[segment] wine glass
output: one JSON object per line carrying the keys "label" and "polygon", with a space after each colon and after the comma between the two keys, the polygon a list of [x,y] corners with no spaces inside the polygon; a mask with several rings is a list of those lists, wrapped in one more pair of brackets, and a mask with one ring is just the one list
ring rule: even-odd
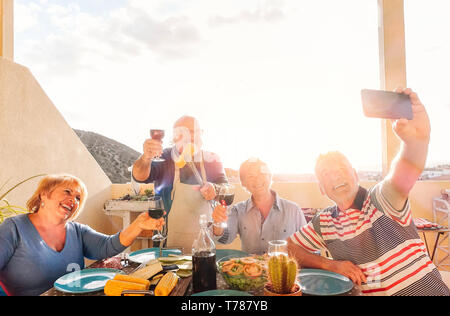
{"label": "wine glass", "polygon": [[274,256],[283,255],[288,256],[288,252],[287,241],[285,240],[271,240],[270,242],[269,240],[268,255],[270,256]]}
{"label": "wine glass", "polygon": [[[235,188],[233,185],[229,184],[221,184],[219,188],[218,193],[215,199],[217,203],[218,203],[227,208],[227,216],[229,216],[229,209],[228,207],[233,203],[235,195]],[[224,222],[219,224],[214,224],[215,226],[219,226],[225,228],[226,228],[228,223]]]}
{"label": "wine glass", "polygon": [[[149,209],[148,208],[148,213],[151,218],[158,219],[164,216],[164,205],[161,197],[160,196],[156,196],[153,198],[153,202]],[[153,236],[152,239],[154,241],[160,241],[160,242],[166,239],[167,237],[161,234],[161,233],[158,229],[158,233]]]}
{"label": "wine glass", "polygon": [[[165,131],[161,129],[151,129],[150,131],[150,135],[152,139],[157,140],[161,142],[165,135]],[[158,162],[162,162],[166,160],[158,156],[153,159],[153,161]]]}

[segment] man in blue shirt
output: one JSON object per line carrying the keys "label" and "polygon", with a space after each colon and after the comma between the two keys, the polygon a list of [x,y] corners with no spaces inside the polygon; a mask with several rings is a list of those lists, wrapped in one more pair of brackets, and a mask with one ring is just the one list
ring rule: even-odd
{"label": "man in blue shirt", "polygon": [[[272,175],[266,164],[260,160],[252,158],[244,162],[240,167],[239,173],[242,186],[246,188],[252,195],[250,199],[239,203],[230,208],[229,213],[225,206],[217,206],[213,213],[213,219],[215,224],[213,230],[217,240],[221,243],[228,244],[234,241],[238,233],[242,243],[242,250],[248,253],[255,254],[262,254],[268,251],[268,242],[272,240],[284,240],[294,232],[307,223],[303,213],[300,208],[296,203],[280,198],[276,192],[271,189]],[[227,222],[227,228],[222,227],[217,224]]]}

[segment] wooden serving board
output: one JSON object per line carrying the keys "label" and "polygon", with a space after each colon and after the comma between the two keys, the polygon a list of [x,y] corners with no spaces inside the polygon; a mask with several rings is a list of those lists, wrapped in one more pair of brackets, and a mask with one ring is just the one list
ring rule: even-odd
{"label": "wooden serving board", "polygon": [[191,276],[184,278],[180,278],[180,279],[175,287],[169,296],[185,296],[186,293],[190,285],[192,280],[192,276]]}

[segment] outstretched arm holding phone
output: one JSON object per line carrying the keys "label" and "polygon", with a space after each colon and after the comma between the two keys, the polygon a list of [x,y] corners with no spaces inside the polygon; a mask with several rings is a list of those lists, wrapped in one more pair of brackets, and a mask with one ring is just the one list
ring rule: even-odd
{"label": "outstretched arm holding phone", "polygon": [[402,141],[400,151],[396,158],[392,164],[391,169],[384,182],[382,189],[383,194],[393,207],[398,210],[402,209],[408,197],[409,193],[425,167],[431,130],[429,118],[424,106],[415,92],[408,88],[406,89],[398,88],[395,92],[405,94],[409,96],[412,104],[413,116],[413,120],[401,119],[393,120],[393,129],[395,133]]}

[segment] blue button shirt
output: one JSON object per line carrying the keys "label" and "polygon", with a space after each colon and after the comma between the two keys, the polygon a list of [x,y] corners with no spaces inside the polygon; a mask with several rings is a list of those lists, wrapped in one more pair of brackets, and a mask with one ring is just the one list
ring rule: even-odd
{"label": "blue button shirt", "polygon": [[238,203],[231,208],[229,214],[226,228],[222,236],[216,237],[217,241],[224,244],[228,244],[234,241],[239,233],[242,245],[242,250],[251,254],[262,254],[268,251],[268,242],[272,240],[284,240],[297,231],[303,226],[307,224],[304,214],[296,203],[280,198],[276,192],[272,191],[275,197],[274,203],[265,221],[261,213],[253,202],[251,198],[246,201]]}
{"label": "blue button shirt", "polygon": [[39,295],[53,287],[53,283],[60,277],[68,273],[84,268],[84,258],[95,260],[111,257],[123,251],[126,247],[122,246],[119,240],[119,234],[109,236],[98,233],[86,225],[69,221],[66,226],[66,240],[63,250],[58,252],[49,247],[41,237],[35,227],[29,219],[29,215],[25,214],[6,219],[0,227],[0,282],[9,295],[19,295],[32,296]]}

